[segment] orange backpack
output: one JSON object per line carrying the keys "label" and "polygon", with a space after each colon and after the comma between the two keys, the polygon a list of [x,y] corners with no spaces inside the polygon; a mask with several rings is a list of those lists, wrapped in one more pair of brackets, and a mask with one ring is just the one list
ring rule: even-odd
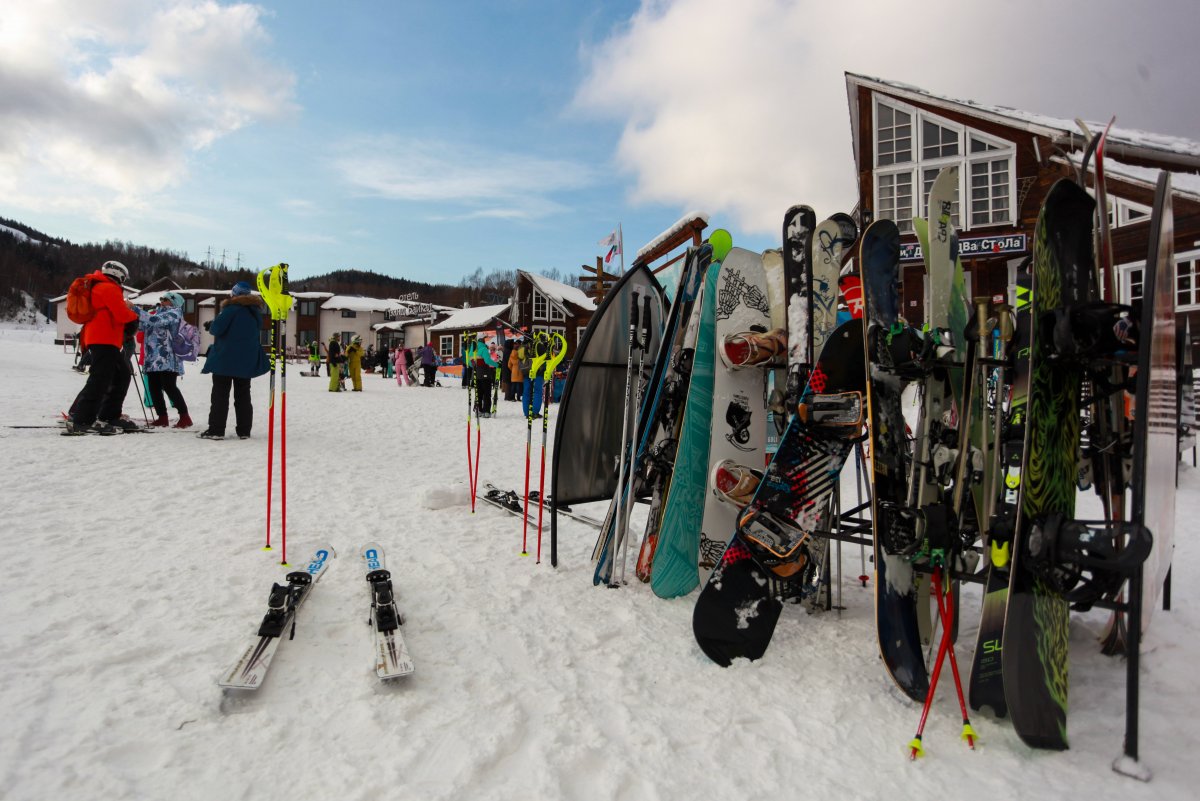
{"label": "orange backpack", "polygon": [[91,296],[94,280],[88,276],[75,278],[68,290],[66,302],[66,312],[69,319],[73,322],[80,324],[86,324],[93,319],[95,311],[91,301]]}

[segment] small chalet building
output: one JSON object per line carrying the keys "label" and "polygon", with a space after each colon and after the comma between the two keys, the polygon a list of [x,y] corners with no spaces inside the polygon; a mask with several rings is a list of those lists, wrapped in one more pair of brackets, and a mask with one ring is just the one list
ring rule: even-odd
{"label": "small chalet building", "polygon": [[519,269],[513,301],[513,319],[506,321],[532,334],[542,330],[550,334],[561,333],[568,343],[567,359],[571,357],[596,308],[596,304],[583,290]]}
{"label": "small chalet building", "polygon": [[[858,220],[862,226],[877,218],[892,218],[902,231],[902,311],[911,324],[923,322],[924,269],[912,224],[913,216],[928,217],[927,196],[937,173],[947,165],[960,164],[959,202],[954,209],[969,297],[987,295],[1014,302],[1017,267],[1032,253],[1035,223],[1042,203],[1056,179],[1077,176],[1087,138],[1074,122],[1011,109],[937,96],[919,88],[846,72],[846,81],[859,193]],[[1191,331],[1200,333],[1200,148],[1200,143],[1113,127],[1106,140],[1105,171],[1114,254],[1122,302],[1140,299],[1142,273],[1147,255],[1149,218],[1158,171],[1172,172],[1178,314],[1191,319]],[[1086,180],[1090,191],[1094,180],[1092,162]],[[1088,123],[1096,134],[1105,123]]]}
{"label": "small chalet building", "polygon": [[443,360],[461,358],[463,336],[469,334],[495,332],[497,318],[505,321],[512,304],[501,304],[460,309],[428,328],[428,336],[438,357]]}
{"label": "small chalet building", "polygon": [[398,306],[384,312],[384,322],[373,324],[377,347],[401,347],[418,348],[430,341],[429,328],[458,310],[453,307],[425,303],[409,299],[398,299]]}

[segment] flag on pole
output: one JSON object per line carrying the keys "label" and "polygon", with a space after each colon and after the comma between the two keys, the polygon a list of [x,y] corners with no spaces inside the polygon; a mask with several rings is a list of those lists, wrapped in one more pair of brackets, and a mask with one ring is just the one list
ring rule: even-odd
{"label": "flag on pole", "polygon": [[611,262],[614,256],[622,255],[620,229],[618,228],[603,239],[598,244],[603,247],[607,247],[608,249],[604,257],[604,261],[606,264]]}

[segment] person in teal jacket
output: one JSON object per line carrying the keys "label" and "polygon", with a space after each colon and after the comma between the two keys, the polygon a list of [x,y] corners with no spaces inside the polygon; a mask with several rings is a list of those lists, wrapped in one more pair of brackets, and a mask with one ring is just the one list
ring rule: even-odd
{"label": "person in teal jacket", "polygon": [[240,440],[250,438],[253,421],[253,410],[250,391],[251,380],[270,371],[270,363],[261,345],[261,334],[265,317],[265,306],[261,299],[252,294],[248,282],[238,282],[232,289],[230,298],[225,302],[216,318],[207,326],[215,341],[208,352],[202,372],[211,374],[213,379],[208,428],[199,434],[201,438],[219,440],[224,438],[229,408],[229,396],[231,388],[234,396],[235,430]]}

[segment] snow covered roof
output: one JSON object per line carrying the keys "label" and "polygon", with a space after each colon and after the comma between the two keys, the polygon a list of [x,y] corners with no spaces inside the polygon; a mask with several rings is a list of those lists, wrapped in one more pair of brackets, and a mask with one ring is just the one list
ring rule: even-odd
{"label": "snow covered roof", "polygon": [[707,223],[709,219],[709,213],[700,211],[691,211],[683,216],[672,225],[640,249],[635,255],[633,262],[639,262],[644,254],[651,252],[668,240],[676,236],[686,228],[694,219],[700,219]]}
{"label": "snow covered roof", "polygon": [[[1143,185],[1151,189],[1156,185],[1160,169],[1124,164],[1105,156],[1104,163],[1104,171],[1106,178],[1115,178]],[[1200,202],[1200,175],[1193,173],[1171,171],[1171,186],[1174,194],[1186,195]],[[1082,161],[1083,154],[1080,150],[1068,154],[1072,166],[1079,167]],[[1094,168],[1094,161],[1089,167]]]}
{"label": "snow covered roof", "polygon": [[583,290],[530,272],[519,270],[519,274],[527,276],[541,293],[557,304],[561,306],[565,303],[569,303],[585,311],[595,311],[596,305],[593,299],[587,296]]}
{"label": "snow covered roof", "polygon": [[[873,85],[890,93],[935,106],[968,108],[971,113],[998,123],[1018,127],[1062,141],[1082,140],[1082,133],[1075,121],[1008,107],[947,97],[901,82],[846,72],[847,88],[853,110],[858,105],[854,87],[860,85],[868,86]],[[1138,155],[1144,158],[1164,158],[1190,165],[1193,170],[1200,166],[1200,142],[1178,137],[1113,126],[1107,138],[1106,150],[1109,155]],[[1085,121],[1092,133],[1098,133],[1104,129],[1107,121]],[[857,128],[858,113],[851,113],[852,124]],[[858,142],[858,130],[854,139]]]}
{"label": "snow covered roof", "polygon": [[334,293],[326,292],[317,292],[289,292],[293,297],[299,299],[315,299],[332,298]]}
{"label": "snow covered roof", "polygon": [[327,310],[348,310],[368,312],[382,312],[396,308],[401,305],[398,301],[359,296],[333,295],[320,307]]}
{"label": "snow covered roof", "polygon": [[430,331],[482,328],[488,326],[495,317],[503,315],[510,308],[511,304],[501,304],[463,309],[454,312],[446,319],[430,327]]}

